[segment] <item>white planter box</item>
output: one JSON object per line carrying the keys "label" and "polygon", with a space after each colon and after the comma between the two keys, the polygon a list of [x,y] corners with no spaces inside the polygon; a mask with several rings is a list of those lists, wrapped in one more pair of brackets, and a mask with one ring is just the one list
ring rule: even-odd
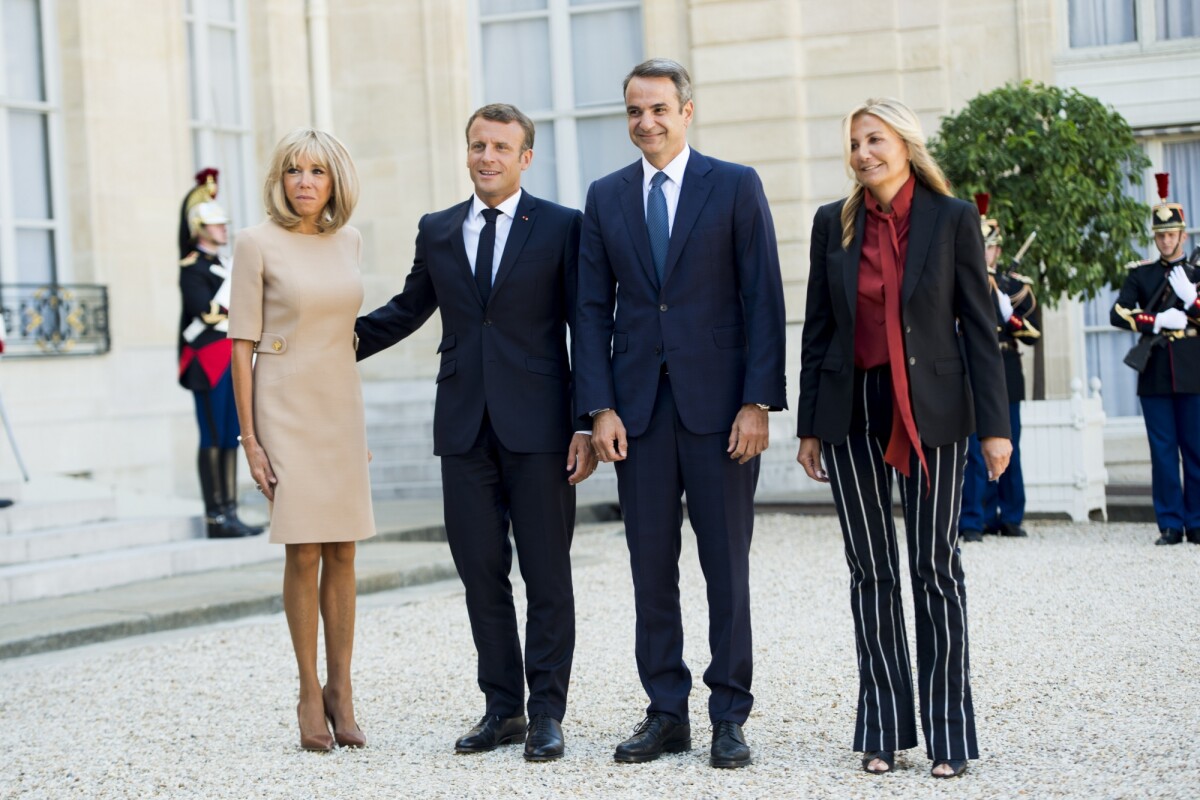
{"label": "white planter box", "polygon": [[1075,379],[1071,382],[1072,396],[1065,400],[1026,401],[1021,405],[1022,427],[1021,452],[1028,513],[1066,512],[1074,521],[1087,521],[1092,511],[1098,511],[1101,518],[1107,519],[1105,488],[1107,481],[1104,454],[1104,431],[1105,417],[1099,392],[1100,379],[1091,378],[1091,397],[1083,397],[1081,380]]}

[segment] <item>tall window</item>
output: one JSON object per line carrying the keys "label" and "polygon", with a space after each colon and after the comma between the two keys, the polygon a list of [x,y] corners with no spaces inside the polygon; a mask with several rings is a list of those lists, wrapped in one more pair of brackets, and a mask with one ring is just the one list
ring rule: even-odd
{"label": "tall window", "polygon": [[581,207],[590,182],[635,159],[637,154],[627,135],[621,83],[628,70],[643,59],[641,0],[478,0],[478,41],[472,51],[480,103],[504,102],[516,105],[536,122],[535,158],[522,183],[531,193],[568,205]]}
{"label": "tall window", "polygon": [[1069,45],[1073,49],[1140,43],[1142,47],[1153,47],[1155,43],[1200,36],[1200,0],[1067,0]]}
{"label": "tall window", "polygon": [[183,0],[190,75],[190,123],[194,166],[196,170],[207,167],[220,169],[218,200],[231,216],[233,230],[256,222],[260,205],[256,200],[247,71],[245,10],[243,0]]}
{"label": "tall window", "polygon": [[50,28],[53,23],[49,0],[0,0],[0,282],[51,283],[63,279],[66,229],[62,218],[65,205],[60,182],[61,159],[57,75],[47,54],[56,50]]}
{"label": "tall window", "polygon": [[[1111,288],[1084,305],[1084,326],[1087,350],[1087,375],[1101,378],[1105,412],[1109,417],[1142,416],[1136,393],[1137,374],[1123,363],[1123,357],[1138,339],[1138,334],[1110,327],[1109,312],[1119,293]],[[1146,151],[1155,167],[1147,175],[1143,187],[1135,189],[1140,193],[1153,195],[1155,183],[1151,172],[1163,170],[1171,174],[1169,200],[1183,204],[1190,242],[1185,242],[1184,255],[1190,254],[1192,244],[1199,241],[1197,235],[1200,231],[1196,216],[1200,209],[1200,138],[1191,136],[1147,141]],[[1158,258],[1158,251],[1151,242],[1146,251],[1146,258]],[[1158,202],[1158,197],[1145,197],[1151,204]]]}

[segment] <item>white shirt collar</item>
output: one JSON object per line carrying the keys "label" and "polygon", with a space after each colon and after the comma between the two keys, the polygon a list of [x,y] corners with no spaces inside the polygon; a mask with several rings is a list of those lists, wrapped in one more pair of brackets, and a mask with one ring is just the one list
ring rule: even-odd
{"label": "white shirt collar", "polygon": [[[515,217],[515,212],[523,193],[522,189],[518,188],[517,192],[495,207],[503,214],[510,218]],[[475,194],[473,198],[471,212],[472,217],[479,217],[484,209],[488,208],[488,205]]]}
{"label": "white shirt collar", "polygon": [[[679,154],[661,170],[677,186],[681,186],[686,168],[690,155],[690,146],[685,141],[685,146]],[[659,170],[650,163],[643,154],[642,160],[644,183],[645,188],[649,187],[651,179]]]}

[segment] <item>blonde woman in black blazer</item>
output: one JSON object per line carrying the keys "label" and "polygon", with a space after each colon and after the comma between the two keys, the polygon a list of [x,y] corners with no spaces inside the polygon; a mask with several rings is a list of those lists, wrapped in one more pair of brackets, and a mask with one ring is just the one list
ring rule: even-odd
{"label": "blonde woman in black blazer", "polygon": [[893,770],[895,751],[917,746],[911,671],[900,598],[901,570],[891,506],[892,482],[899,473],[917,625],[918,688],[922,727],[934,778],[958,777],[978,755],[969,682],[965,588],[957,541],[967,435],[977,430],[990,474],[995,478],[1006,468],[1011,448],[1003,369],[996,338],[979,219],[974,207],[951,196],[945,176],[926,150],[919,120],[907,106],[894,99],[873,99],[850,111],[843,123],[846,168],[856,185],[848,198],[819,208],[814,220],[798,406],[799,461],[811,479],[832,483],[849,564],[860,681],[854,748],[868,773]]}

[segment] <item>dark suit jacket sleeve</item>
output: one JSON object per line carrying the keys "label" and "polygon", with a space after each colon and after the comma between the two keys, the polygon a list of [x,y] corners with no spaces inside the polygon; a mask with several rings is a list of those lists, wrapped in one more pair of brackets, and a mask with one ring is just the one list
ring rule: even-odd
{"label": "dark suit jacket sleeve", "polygon": [[1138,284],[1139,270],[1135,269],[1128,274],[1110,313],[1110,323],[1120,329],[1140,333],[1153,333],[1153,316],[1151,315],[1139,320],[1138,316],[1142,310]]}
{"label": "dark suit jacket sleeve", "polygon": [[960,205],[955,236],[955,302],[975,407],[976,431],[980,439],[991,437],[1011,438],[1006,384],[996,334],[996,317],[987,276],[984,245],[978,219],[969,211],[970,207],[964,203]]}
{"label": "dark suit jacket sleeve", "polygon": [[427,217],[423,217],[418,226],[413,266],[406,280],[402,292],[394,296],[388,303],[356,321],[355,333],[360,337],[355,359],[360,361],[404,339],[420,327],[437,308],[437,296],[426,262],[423,227]]}
{"label": "dark suit jacket sleeve", "polygon": [[754,169],[746,168],[740,175],[734,207],[734,231],[737,262],[748,346],[747,361],[742,397],[742,403],[762,403],[777,409],[787,408],[785,378],[786,356],[786,321],[780,265],[775,232],[769,206],[760,180]]}
{"label": "dark suit jacket sleeve", "polygon": [[800,393],[797,408],[797,437],[816,436],[814,431],[819,371],[836,328],[830,300],[827,266],[825,257],[830,233],[830,218],[824,206],[816,212],[811,235],[809,272],[807,286],[805,319],[803,324],[800,377]]}
{"label": "dark suit jacket sleeve", "polygon": [[613,331],[616,281],[601,234],[594,182],[588,192],[580,236],[578,267],[578,299],[576,307],[576,327],[573,331],[575,406],[575,413],[581,421],[589,419],[590,412],[602,408],[616,408],[616,401],[611,366],[611,347]]}
{"label": "dark suit jacket sleeve", "polygon": [[[564,240],[563,265],[564,306],[571,335],[572,390],[571,395],[572,409],[575,409],[575,393],[577,385],[575,381],[576,367],[578,355],[575,345],[577,327],[578,275],[580,236],[583,217],[582,212],[574,211],[571,216],[568,231]],[[575,421],[575,431],[591,430],[592,424],[591,417]]]}

